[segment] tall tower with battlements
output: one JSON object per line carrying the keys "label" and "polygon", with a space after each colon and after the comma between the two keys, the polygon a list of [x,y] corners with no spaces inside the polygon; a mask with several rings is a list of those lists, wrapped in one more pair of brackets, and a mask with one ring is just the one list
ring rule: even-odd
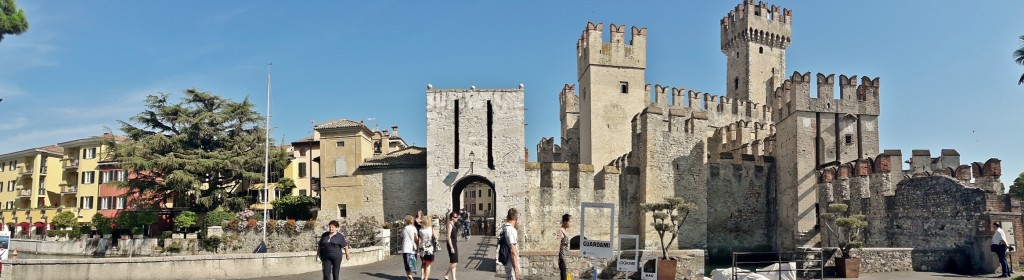
{"label": "tall tower with battlements", "polygon": [[791,11],[760,2],[756,3],[750,0],[745,0],[721,20],[721,50],[727,58],[726,96],[735,99],[749,100],[759,104],[771,104],[771,93],[785,78],[786,50],[791,40]]}
{"label": "tall tower with battlements", "polygon": [[610,42],[603,40],[603,24],[588,23],[577,43],[579,99],[579,163],[601,166],[607,165],[617,158],[631,150],[631,121],[634,115],[642,111],[650,102],[650,93],[645,90],[646,48],[646,28],[632,27],[630,41],[626,41],[626,26],[610,24]]}

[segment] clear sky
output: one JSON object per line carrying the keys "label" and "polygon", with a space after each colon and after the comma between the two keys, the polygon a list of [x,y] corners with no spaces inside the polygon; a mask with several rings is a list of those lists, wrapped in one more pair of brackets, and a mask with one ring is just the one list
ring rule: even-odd
{"label": "clear sky", "polygon": [[[137,1],[86,1],[20,0],[32,26],[26,34],[7,37],[0,45],[0,144],[0,154],[95,135],[140,111],[144,96],[158,92],[177,93],[191,86],[237,99],[249,96],[261,112],[265,105],[267,62],[273,62],[273,136],[291,141],[311,133],[311,123],[341,118],[364,120],[375,117],[382,128],[399,125],[401,135],[413,144],[425,146],[425,89],[428,82],[438,88],[481,87],[486,88],[526,86],[527,123],[526,141],[531,151],[542,136],[558,136],[558,93],[564,83],[576,83],[575,43],[587,21],[648,26],[648,82],[722,94],[725,84],[725,57],[720,53],[719,20],[740,1],[300,1]],[[1005,183],[1024,170],[1024,87],[1015,84],[1024,68],[1012,63],[1011,52],[1019,46],[1018,37],[1024,33],[1024,1],[777,1],[773,3],[793,10],[793,39],[787,53],[787,70],[881,77],[881,148],[910,150],[956,148],[965,162],[1002,158]]]}

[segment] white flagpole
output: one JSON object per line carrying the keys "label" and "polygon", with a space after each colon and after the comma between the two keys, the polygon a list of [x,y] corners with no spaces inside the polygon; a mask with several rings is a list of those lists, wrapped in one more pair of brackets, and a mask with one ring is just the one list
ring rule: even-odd
{"label": "white flagpole", "polygon": [[[269,150],[270,128],[270,113],[271,91],[271,70],[272,62],[267,67],[268,80],[267,85],[267,107],[266,120],[265,151],[264,182],[263,187],[264,191],[263,198],[264,202],[263,209],[263,223],[264,227],[263,232],[263,244],[267,247],[267,235],[266,230],[268,219],[269,184]],[[263,251],[266,253],[267,249]]]}

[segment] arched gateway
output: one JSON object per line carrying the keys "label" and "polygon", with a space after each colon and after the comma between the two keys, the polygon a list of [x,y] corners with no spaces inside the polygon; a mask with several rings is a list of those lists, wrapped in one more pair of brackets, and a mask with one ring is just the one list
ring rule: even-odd
{"label": "arched gateway", "polygon": [[430,215],[440,216],[449,211],[466,208],[473,218],[482,219],[488,228],[492,228],[504,218],[504,213],[511,207],[523,209],[525,205],[525,144],[524,89],[450,89],[438,90],[428,87],[427,95],[427,155],[427,210]]}

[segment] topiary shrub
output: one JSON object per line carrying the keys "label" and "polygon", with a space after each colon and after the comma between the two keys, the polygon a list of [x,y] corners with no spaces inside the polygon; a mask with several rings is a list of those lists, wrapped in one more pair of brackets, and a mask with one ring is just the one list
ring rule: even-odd
{"label": "topiary shrub", "polygon": [[235,214],[230,212],[224,211],[218,208],[217,210],[209,212],[207,214],[204,225],[208,227],[211,226],[223,226],[225,222],[235,219]]}
{"label": "topiary shrub", "polygon": [[174,224],[179,230],[187,233],[191,227],[195,225],[197,220],[197,216],[194,212],[188,211],[182,211],[174,220]]}

